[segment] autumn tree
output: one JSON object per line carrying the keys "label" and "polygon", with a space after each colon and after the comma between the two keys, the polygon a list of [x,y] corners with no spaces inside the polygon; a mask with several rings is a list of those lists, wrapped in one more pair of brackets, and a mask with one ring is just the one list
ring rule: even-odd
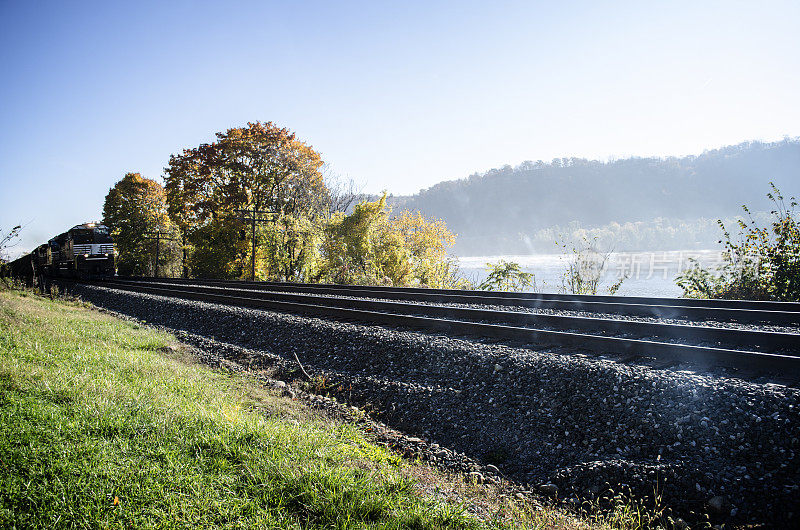
{"label": "autumn tree", "polygon": [[314,216],[296,215],[285,215],[264,226],[262,230],[264,245],[263,269],[269,277],[275,278],[287,281],[310,281],[317,275],[319,257],[320,229],[321,217]]}
{"label": "autumn tree", "polygon": [[425,285],[435,287],[451,287],[454,283],[455,270],[445,251],[454,243],[454,235],[449,232],[442,221],[427,219],[418,213],[403,212],[395,218],[391,217],[385,196],[374,202],[363,201],[356,206],[351,214],[337,213],[326,223],[321,249],[321,276],[330,281],[338,283],[406,285]]}
{"label": "autumn tree", "polygon": [[[385,194],[380,200],[372,202],[364,201],[356,205],[353,212],[347,215],[342,212],[335,213],[324,227],[321,249],[322,258],[321,275],[329,281],[346,284],[403,284],[410,271],[407,255],[402,247],[402,243],[397,237],[389,238],[390,231],[386,206]],[[391,264],[383,263],[388,260]]]}
{"label": "autumn tree", "polygon": [[[256,122],[218,134],[216,141],[172,156],[166,169],[165,181],[170,215],[180,230],[186,248],[191,251],[190,262],[195,274],[204,276],[219,275],[231,277],[264,276],[279,270],[287,277],[294,277],[305,265],[297,260],[300,254],[296,252],[297,237],[307,237],[301,229],[270,240],[272,247],[287,256],[295,256],[286,263],[277,263],[264,254],[264,237],[280,229],[278,221],[288,216],[294,221],[281,223],[289,228],[303,224],[300,220],[312,218],[319,212],[326,193],[320,169],[322,162],[320,154],[297,138],[293,132],[270,123]],[[253,214],[260,219],[271,218],[275,223],[271,232],[259,227],[263,222],[248,222]]]}
{"label": "autumn tree", "polygon": [[[180,272],[180,257],[175,239],[177,232],[176,228],[169,218],[165,191],[161,185],[153,180],[142,177],[139,173],[128,173],[112,187],[106,197],[103,210],[104,222],[110,229],[118,250],[118,259],[117,263],[119,274],[175,276]],[[157,233],[162,234],[158,240],[153,236]],[[158,259],[159,265],[156,271],[156,264]]]}
{"label": "autumn tree", "polygon": [[455,235],[449,231],[443,220],[426,218],[420,212],[411,212],[406,210],[391,220],[392,229],[400,234],[411,257],[412,274],[416,281],[422,285],[437,288],[448,288],[452,286],[453,262],[448,259],[447,252],[455,243]]}

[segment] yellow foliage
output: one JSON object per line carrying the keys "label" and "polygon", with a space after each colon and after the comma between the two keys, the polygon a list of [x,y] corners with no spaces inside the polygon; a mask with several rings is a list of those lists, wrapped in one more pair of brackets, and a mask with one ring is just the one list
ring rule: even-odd
{"label": "yellow foliage", "polygon": [[[298,219],[315,217],[322,209],[327,193],[320,170],[323,163],[320,154],[300,140],[292,132],[271,123],[255,122],[219,133],[215,142],[188,149],[170,158],[165,177],[170,213],[192,247],[194,274],[210,276],[249,277],[254,246],[257,266],[256,277],[278,274],[288,279],[295,279],[308,265],[304,260],[310,253],[297,251],[296,236],[302,231],[294,230],[281,239],[266,233],[264,226],[274,219],[276,228],[285,217]],[[247,225],[245,210],[257,213],[259,228],[254,235]],[[265,259],[263,247],[266,241],[274,251]],[[275,264],[284,255],[288,261]]]}
{"label": "yellow foliage", "polygon": [[449,286],[455,270],[447,256],[447,251],[454,243],[455,237],[446,227],[443,221],[428,219],[418,213],[404,211],[399,216],[391,218],[385,195],[378,200],[371,202],[364,201],[357,205],[349,216],[341,213],[332,216],[325,228],[322,249],[322,274],[330,281],[341,283],[363,283],[372,284]]}
{"label": "yellow foliage", "polygon": [[418,212],[404,211],[390,222],[393,230],[403,238],[405,246],[409,251],[412,257],[413,277],[420,284],[438,288],[448,287],[450,267],[445,267],[448,249],[454,245],[456,236],[448,230],[444,221],[437,219],[428,219]]}
{"label": "yellow foliage", "polygon": [[[169,216],[165,191],[161,185],[153,180],[142,177],[139,173],[128,173],[112,187],[106,197],[103,210],[104,222],[110,229],[119,253],[117,264],[120,274],[132,274],[151,275],[155,273],[155,241],[145,238],[146,234],[158,231],[167,239],[176,235],[176,229]],[[177,245],[168,239],[159,241],[160,274],[171,274],[178,270],[180,264]]]}

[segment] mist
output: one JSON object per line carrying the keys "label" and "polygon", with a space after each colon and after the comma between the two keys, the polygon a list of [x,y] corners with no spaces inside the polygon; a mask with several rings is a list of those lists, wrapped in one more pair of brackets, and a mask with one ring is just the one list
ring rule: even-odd
{"label": "mist", "polygon": [[660,158],[630,158],[605,162],[574,158],[522,163],[516,167],[506,166],[459,180],[442,182],[411,196],[395,196],[389,201],[396,210],[409,209],[442,219],[458,235],[454,251],[458,256],[553,253],[559,250],[555,242],[593,241],[604,250],[627,251],[652,251],[717,248],[721,233],[717,219],[731,226],[745,214],[741,205],[747,205],[757,219],[764,220],[773,206],[766,196],[773,181],[785,197],[800,196],[800,141],[795,138],[772,143],[748,142],[707,151],[695,156]]}

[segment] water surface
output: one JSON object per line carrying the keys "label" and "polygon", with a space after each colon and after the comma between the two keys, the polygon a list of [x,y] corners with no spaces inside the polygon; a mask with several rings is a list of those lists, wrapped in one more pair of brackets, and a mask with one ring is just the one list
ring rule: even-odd
{"label": "water surface", "polygon": [[[690,258],[695,259],[701,266],[714,268],[721,263],[721,250],[678,250],[674,251],[640,252],[615,252],[608,255],[597,294],[608,294],[608,288],[622,277],[626,277],[616,294],[626,296],[654,296],[677,297],[682,295],[682,291],[675,283],[675,277],[686,270],[691,264]],[[562,292],[562,279],[569,260],[574,260],[575,255],[559,254],[537,254],[531,255],[466,256],[458,257],[462,275],[479,283],[487,277],[486,263],[496,263],[501,260],[511,261],[519,264],[523,270],[534,274],[536,282],[536,292]],[[589,256],[595,262],[602,261],[603,255]]]}

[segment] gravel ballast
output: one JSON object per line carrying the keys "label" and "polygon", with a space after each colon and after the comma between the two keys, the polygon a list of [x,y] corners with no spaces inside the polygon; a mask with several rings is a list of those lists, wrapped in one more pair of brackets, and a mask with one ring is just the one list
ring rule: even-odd
{"label": "gravel ballast", "polygon": [[75,286],[75,293],[96,305],[154,324],[236,346],[229,353],[234,361],[253,369],[274,365],[277,358],[293,361],[296,355],[312,375],[324,375],[329,391],[353,405],[362,407],[384,423],[439,446],[440,465],[458,461],[448,449],[497,467],[497,472],[530,489],[575,503],[598,496],[623,484],[642,497],[657,492],[681,514],[710,513],[713,521],[762,522],[780,527],[799,524],[800,511],[800,390],[779,385],[748,382],[719,375],[669,371],[555,353],[561,349],[527,349],[370,325],[341,322],[127,292],[92,286]]}
{"label": "gravel ballast", "polygon": [[[703,326],[750,331],[767,331],[797,334],[800,341],[800,327],[791,325],[778,325],[771,323],[745,323],[713,320],[709,319],[699,322],[683,318],[652,317],[578,310],[555,309],[527,306],[499,305],[472,303],[414,301],[409,303],[421,306],[437,306],[505,312],[526,313],[534,315],[546,315],[589,318],[663,324],[686,325],[699,324]],[[387,299],[373,296],[361,297],[343,294],[333,295],[310,292],[296,293],[263,289],[252,290],[252,289],[217,287],[222,291],[230,292],[234,290],[244,297],[249,290],[263,294],[301,294],[305,296],[333,299],[337,298],[381,302],[390,301],[403,302],[403,300]],[[213,287],[202,283],[187,283],[186,286],[206,288]],[[160,284],[156,282],[148,282],[149,285],[162,285],[175,288],[175,284]]]}

